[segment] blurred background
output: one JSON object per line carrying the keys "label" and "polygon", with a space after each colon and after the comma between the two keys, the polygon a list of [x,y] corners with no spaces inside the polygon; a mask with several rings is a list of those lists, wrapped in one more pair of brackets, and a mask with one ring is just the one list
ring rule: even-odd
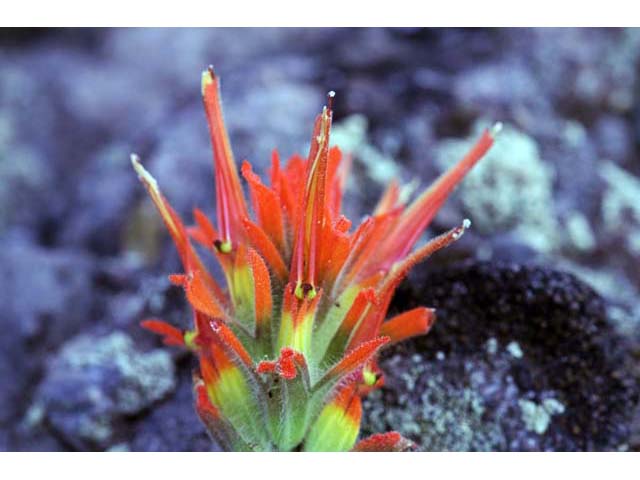
{"label": "blurred background", "polygon": [[439,308],[439,320],[430,336],[388,353],[383,360],[388,385],[366,401],[364,432],[397,429],[429,450],[627,450],[640,448],[639,372],[640,367],[640,29],[294,29],[0,29],[0,419],[0,450],[215,450],[192,410],[190,384],[191,358],[165,347],[137,325],[142,318],[156,316],[185,327],[190,318],[180,290],[170,287],[165,275],[179,271],[179,262],[163,226],[131,168],[128,154],[136,151],[179,213],[189,220],[194,205],[213,215],[214,195],[210,146],[200,95],[200,71],[212,63],[221,79],[226,119],[237,160],[248,159],[265,175],[275,146],[283,157],[306,151],[313,121],[329,89],[336,91],[333,141],[355,157],[345,210],[356,221],[373,207],[377,197],[392,176],[419,190],[460,157],[482,128],[500,119],[506,126],[496,146],[459,188],[431,226],[434,235],[469,217],[474,224],[463,240],[420,267],[399,293],[395,308],[424,303]]}

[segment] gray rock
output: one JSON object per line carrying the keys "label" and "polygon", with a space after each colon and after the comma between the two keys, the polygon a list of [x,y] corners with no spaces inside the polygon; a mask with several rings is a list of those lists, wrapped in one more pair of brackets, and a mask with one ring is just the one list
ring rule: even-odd
{"label": "gray rock", "polygon": [[207,434],[195,411],[192,389],[189,373],[186,368],[180,372],[181,380],[176,389],[176,393],[152,411],[151,414],[137,424],[130,447],[134,451],[204,451],[219,450],[214,442]]}
{"label": "gray rock", "polygon": [[601,174],[604,178],[607,185],[602,202],[601,211],[605,229],[610,238],[621,240],[630,257],[640,258],[640,205],[638,201],[640,194],[640,178],[634,176],[610,162],[604,164],[601,170]]}
{"label": "gray rock", "polygon": [[[474,228],[485,234],[492,234],[512,230],[527,244],[542,252],[553,250],[558,241],[558,227],[554,212],[552,188],[554,172],[541,158],[539,148],[534,139],[507,125],[499,135],[495,144],[482,161],[478,163],[461,184],[459,195],[464,211],[472,221]],[[489,122],[478,121],[475,125],[470,140],[443,140],[437,147],[436,160],[442,171],[453,165],[464,156]]]}
{"label": "gray rock", "polygon": [[21,239],[17,238],[3,242],[0,251],[0,276],[8,280],[0,291],[0,301],[3,307],[0,313],[0,324],[12,334],[14,339],[25,341],[47,341],[50,346],[56,345],[86,322],[92,299],[86,293],[86,287],[90,285],[93,267],[88,256],[69,250],[53,250],[36,247]]}
{"label": "gray rock", "polygon": [[628,161],[633,154],[633,136],[632,127],[623,117],[619,116],[607,115],[598,120],[594,128],[595,140],[598,146],[600,155],[619,164],[623,164]]}
{"label": "gray rock", "polygon": [[64,225],[61,234],[61,243],[68,246],[79,246],[101,255],[113,254],[121,250],[124,235],[123,221],[131,210],[137,187],[141,186],[132,172],[129,156],[131,147],[120,144],[112,144],[97,153],[86,166],[83,171],[77,173],[73,187],[74,191],[69,193],[70,201],[76,206],[74,213]]}
{"label": "gray rock", "polygon": [[37,392],[35,403],[44,406],[46,421],[50,427],[76,449],[104,449],[114,444],[123,435],[121,423],[128,417],[138,414],[164,397],[175,388],[174,367],[170,356],[164,349],[145,353],[138,351],[130,338],[122,332],[115,332],[100,339],[89,335],[82,335],[68,342],[48,365],[47,373]]}
{"label": "gray rock", "polygon": [[3,386],[0,390],[0,430],[5,422],[13,422],[24,414],[25,402],[33,388],[33,383],[41,368],[42,356],[47,349],[53,349],[87,322],[92,302],[91,296],[87,294],[87,286],[91,284],[92,267],[85,255],[63,250],[47,250],[31,245],[28,240],[17,236],[0,241],[0,278],[4,279],[0,293],[0,328],[3,333],[0,337],[0,376],[3,380]]}

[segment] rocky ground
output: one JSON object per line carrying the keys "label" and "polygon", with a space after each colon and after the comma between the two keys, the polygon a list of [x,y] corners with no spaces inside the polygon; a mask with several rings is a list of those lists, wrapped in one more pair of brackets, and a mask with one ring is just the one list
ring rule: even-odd
{"label": "rocky ground", "polygon": [[199,96],[200,70],[212,62],[222,78],[225,110],[237,159],[249,158],[264,173],[274,146],[285,156],[305,149],[311,124],[327,90],[337,90],[335,142],[353,153],[355,161],[346,210],[355,219],[368,210],[391,175],[423,187],[452,162],[483,126],[500,119],[507,125],[498,145],[464,183],[431,226],[432,235],[471,217],[474,226],[461,241],[418,269],[398,293],[394,309],[426,304],[438,308],[438,321],[429,335],[385,352],[382,363],[388,386],[365,400],[365,432],[396,428],[428,450],[640,450],[640,301],[640,82],[640,30],[271,29],[157,30],[117,29],[109,30],[0,30],[0,328],[0,450],[209,450],[213,448],[193,412],[189,381],[193,359],[166,348],[138,327],[138,320],[154,314],[180,325],[188,318],[181,294],[167,284],[166,273],[179,270],[176,253],[129,166],[128,153],[138,152],[178,211],[187,216],[195,204],[212,213],[213,188],[209,142]]}

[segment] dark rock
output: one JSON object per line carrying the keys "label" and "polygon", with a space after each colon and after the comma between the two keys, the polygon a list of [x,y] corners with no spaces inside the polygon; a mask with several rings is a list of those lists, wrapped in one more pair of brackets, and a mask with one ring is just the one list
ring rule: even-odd
{"label": "dark rock", "polygon": [[69,200],[76,210],[65,224],[61,236],[61,242],[68,246],[81,246],[100,255],[113,255],[122,249],[121,243],[124,235],[122,221],[131,209],[139,184],[132,172],[129,156],[131,147],[120,144],[113,144],[98,152],[82,172],[78,172],[75,176],[74,192],[69,194]]}
{"label": "dark rock", "polygon": [[[51,99],[46,96],[44,87],[31,75],[23,69],[17,68],[0,51],[0,61],[3,65],[0,75],[0,236],[12,225],[17,224],[37,228],[48,203],[54,201],[46,195],[50,182],[46,147],[51,144],[53,135],[47,127],[55,118]],[[29,98],[41,98],[41,102],[29,102]]]}
{"label": "dark rock", "polygon": [[475,67],[464,75],[457,77],[453,87],[453,91],[457,101],[466,108],[472,108],[481,114],[495,116],[501,112],[511,111],[516,114],[521,110],[535,111],[539,113],[550,108],[549,102],[541,93],[541,87],[530,67],[521,58],[517,60],[509,60],[502,63],[489,62],[488,64]]}
{"label": "dark rock", "polygon": [[510,264],[477,263],[459,266],[425,276],[417,275],[412,284],[404,284],[393,301],[396,308],[404,310],[423,304],[437,308],[438,320],[430,334],[389,350],[381,364],[387,375],[389,387],[366,402],[369,418],[366,429],[398,429],[428,449],[447,450],[613,450],[629,448],[629,424],[638,395],[637,380],[628,373],[628,347],[606,322],[604,300],[571,275],[540,267],[527,267]]}
{"label": "dark rock", "polygon": [[6,281],[0,291],[0,300],[3,306],[0,316],[0,323],[5,331],[10,332],[14,338],[22,341],[47,342],[50,346],[58,344],[87,320],[91,305],[91,298],[86,295],[86,287],[90,282],[92,266],[87,256],[72,251],[43,249],[24,242],[8,241],[0,249],[0,273]]}
{"label": "dark rock", "polygon": [[85,291],[90,282],[92,268],[86,256],[71,251],[47,250],[30,245],[26,240],[15,237],[0,243],[0,277],[3,281],[0,291],[0,327],[3,333],[0,337],[0,376],[3,380],[3,386],[0,390],[0,427],[21,417],[25,412],[27,401],[42,367],[43,355],[48,349],[53,349],[71,334],[75,333],[88,318],[91,307],[91,298]]}
{"label": "dark rock", "polygon": [[600,156],[620,164],[624,164],[633,154],[633,135],[632,126],[622,117],[609,115],[601,118],[595,123],[595,141],[599,149]]}
{"label": "dark rock", "polygon": [[173,396],[154,409],[150,415],[139,422],[135,429],[135,433],[129,449],[136,451],[206,451],[219,450],[206,432],[195,411],[193,396],[189,372],[184,368],[180,373],[181,380]]}

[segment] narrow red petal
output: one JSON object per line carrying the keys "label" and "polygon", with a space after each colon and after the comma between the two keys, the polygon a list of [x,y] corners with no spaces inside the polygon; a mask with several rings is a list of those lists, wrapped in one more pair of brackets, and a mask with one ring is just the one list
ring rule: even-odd
{"label": "narrow red petal", "polygon": [[207,393],[205,384],[201,381],[195,385],[196,409],[197,412],[205,424],[209,424],[211,421],[220,420],[220,412],[211,402]]}
{"label": "narrow red petal", "polygon": [[339,362],[325,374],[323,381],[329,381],[332,379],[341,378],[362,366],[385,344],[389,342],[389,337],[379,337],[364,343],[353,349],[343,357],[341,361]]}
{"label": "narrow red petal", "polygon": [[[280,206],[283,216],[287,238],[292,241],[294,236],[294,231],[300,208],[298,201],[301,196],[301,192],[304,187],[304,181],[305,163],[300,157],[294,156],[290,159],[286,169],[282,171],[280,164],[278,153],[274,150],[272,157],[271,182],[271,187],[277,194],[280,200]],[[288,242],[289,245],[293,244]]]}
{"label": "narrow red petal", "polygon": [[275,373],[287,380],[295,379],[297,375],[297,367],[306,368],[306,362],[303,355],[288,347],[281,348],[280,357],[275,361],[261,361],[257,366],[256,371],[263,374],[270,373]]}
{"label": "narrow red petal", "polygon": [[413,247],[425,229],[429,224],[449,195],[468,172],[486,153],[494,143],[495,132],[486,129],[480,138],[463,159],[437,179],[431,186],[414,201],[399,220],[394,229],[388,236],[380,252],[381,257],[392,263],[398,259],[403,258]]}
{"label": "narrow red petal", "polygon": [[225,304],[224,296],[221,289],[217,283],[206,270],[196,252],[191,244],[185,227],[180,218],[163,196],[160,191],[156,181],[146,170],[141,164],[138,157],[132,154],[131,161],[133,166],[140,180],[144,184],[169,231],[173,239],[181,259],[185,271],[189,274],[196,270],[202,272],[203,280],[216,298],[217,302],[223,305]]}
{"label": "narrow red petal", "polygon": [[461,238],[467,228],[471,225],[470,221],[465,219],[461,225],[450,230],[432,239],[410,255],[394,265],[390,274],[380,291],[392,292],[398,286],[400,282],[415,265],[429,257],[434,253]]}
{"label": "narrow red petal", "polygon": [[186,230],[182,221],[161,192],[156,181],[142,165],[139,159],[136,155],[131,155],[131,162],[140,180],[144,185],[171,235],[179,254],[185,270],[188,272],[192,265],[192,259],[190,256],[190,246]]}
{"label": "narrow red petal", "polygon": [[272,300],[271,283],[268,269],[262,257],[253,249],[248,249],[247,256],[252,271],[254,283],[256,324],[259,330],[264,329],[268,324],[272,315],[273,304]]}
{"label": "narrow red petal", "polygon": [[280,252],[284,252],[286,247],[284,232],[284,225],[280,201],[276,193],[271,189],[265,186],[257,175],[253,172],[249,163],[244,161],[241,170],[242,174],[248,183],[252,201],[253,208],[260,226],[270,238]]}
{"label": "narrow red petal", "polygon": [[222,308],[217,302],[215,297],[209,289],[203,276],[200,271],[194,271],[190,277],[188,277],[184,286],[187,298],[193,307],[195,309],[211,317],[223,319],[227,317]]}
{"label": "narrow red petal", "polygon": [[392,298],[395,291],[411,269],[418,263],[422,261],[438,250],[445,247],[460,238],[469,224],[467,219],[461,226],[454,228],[430,241],[422,247],[417,250],[408,257],[394,265],[382,284],[377,288],[378,307],[375,311],[371,311],[368,317],[362,321],[357,331],[350,340],[348,348],[353,348],[361,343],[366,342],[379,335],[383,320]]}
{"label": "narrow red petal", "polygon": [[202,242],[205,247],[212,248],[214,242],[220,238],[220,235],[215,228],[207,216],[199,209],[195,208],[193,211],[193,216],[201,236],[203,240]]}
{"label": "narrow red petal", "polygon": [[175,286],[184,287],[186,287],[187,283],[188,283],[188,279],[187,275],[181,274],[172,274],[168,275],[168,277],[169,281]]}
{"label": "narrow red petal", "polygon": [[361,232],[355,231],[359,234],[357,244],[354,239],[351,256],[347,265],[348,270],[344,277],[343,282],[345,286],[364,277],[368,277],[377,271],[381,270],[379,250],[381,245],[402,212],[400,208],[395,209],[382,215],[373,217],[364,222]]}
{"label": "narrow red petal", "polygon": [[154,333],[162,336],[164,344],[171,346],[185,346],[183,332],[179,329],[161,320],[155,319],[148,319],[141,322],[142,327]]}
{"label": "narrow red petal", "polygon": [[252,367],[253,361],[250,355],[230,328],[222,322],[218,321],[219,322],[212,322],[212,327],[218,338],[232,349],[247,367]]}
{"label": "narrow red petal", "polygon": [[360,291],[353,302],[342,323],[339,328],[339,332],[344,337],[345,341],[358,325],[367,307],[376,302],[375,292],[373,288],[367,288]]}
{"label": "narrow red petal", "polygon": [[327,288],[332,286],[349,255],[351,244],[351,237],[346,233],[351,223],[343,217],[340,217],[334,225],[326,222],[321,231],[321,242],[325,247],[320,250],[320,256],[318,264],[317,275],[318,283]]}
{"label": "narrow red petal", "polygon": [[303,200],[303,207],[295,229],[295,240],[290,273],[290,280],[296,283],[298,287],[305,283],[313,289],[317,286],[317,271],[322,249],[321,234],[325,219],[329,137],[332,113],[326,106],[322,113],[317,117],[311,142],[307,168],[306,183]]}
{"label": "narrow red petal", "polygon": [[257,225],[245,217],[242,221],[245,229],[247,238],[249,242],[261,255],[271,268],[277,277],[284,281],[287,277],[288,271],[283,259],[278,250],[263,230]]}
{"label": "narrow red petal", "polygon": [[217,361],[225,365],[233,361],[229,358],[229,354],[235,355],[247,368],[253,368],[253,361],[250,355],[230,328],[223,322],[219,320],[210,318],[202,314],[196,313],[196,325],[198,333],[196,339],[196,343],[201,346],[206,354],[210,355]]}
{"label": "narrow red petal", "polygon": [[276,362],[272,361],[267,361],[266,360],[259,362],[259,363],[256,368],[257,373],[261,374],[274,373],[275,373],[276,369]]}
{"label": "narrow red petal", "polygon": [[347,155],[347,161],[342,162],[342,154],[339,147],[335,146],[329,149],[328,156],[327,183],[327,203],[330,218],[333,219],[339,215],[342,201],[342,196],[346,182],[346,178],[350,167],[350,157]]}
{"label": "narrow red petal", "polygon": [[232,240],[236,241],[242,233],[240,219],[247,214],[246,206],[243,193],[225,125],[221,105],[219,80],[211,68],[203,72],[202,81],[202,93],[204,106],[209,128],[214,155],[218,223],[218,227],[222,236],[221,241],[229,244]]}
{"label": "narrow red petal", "polygon": [[374,215],[381,215],[386,213],[392,210],[396,207],[398,202],[400,189],[398,183],[394,178],[390,183],[380,199],[374,211]]}
{"label": "narrow red petal", "polygon": [[426,334],[432,326],[435,320],[435,310],[424,307],[419,307],[400,314],[383,323],[378,334],[390,337],[390,344],[397,343],[411,337]]}

